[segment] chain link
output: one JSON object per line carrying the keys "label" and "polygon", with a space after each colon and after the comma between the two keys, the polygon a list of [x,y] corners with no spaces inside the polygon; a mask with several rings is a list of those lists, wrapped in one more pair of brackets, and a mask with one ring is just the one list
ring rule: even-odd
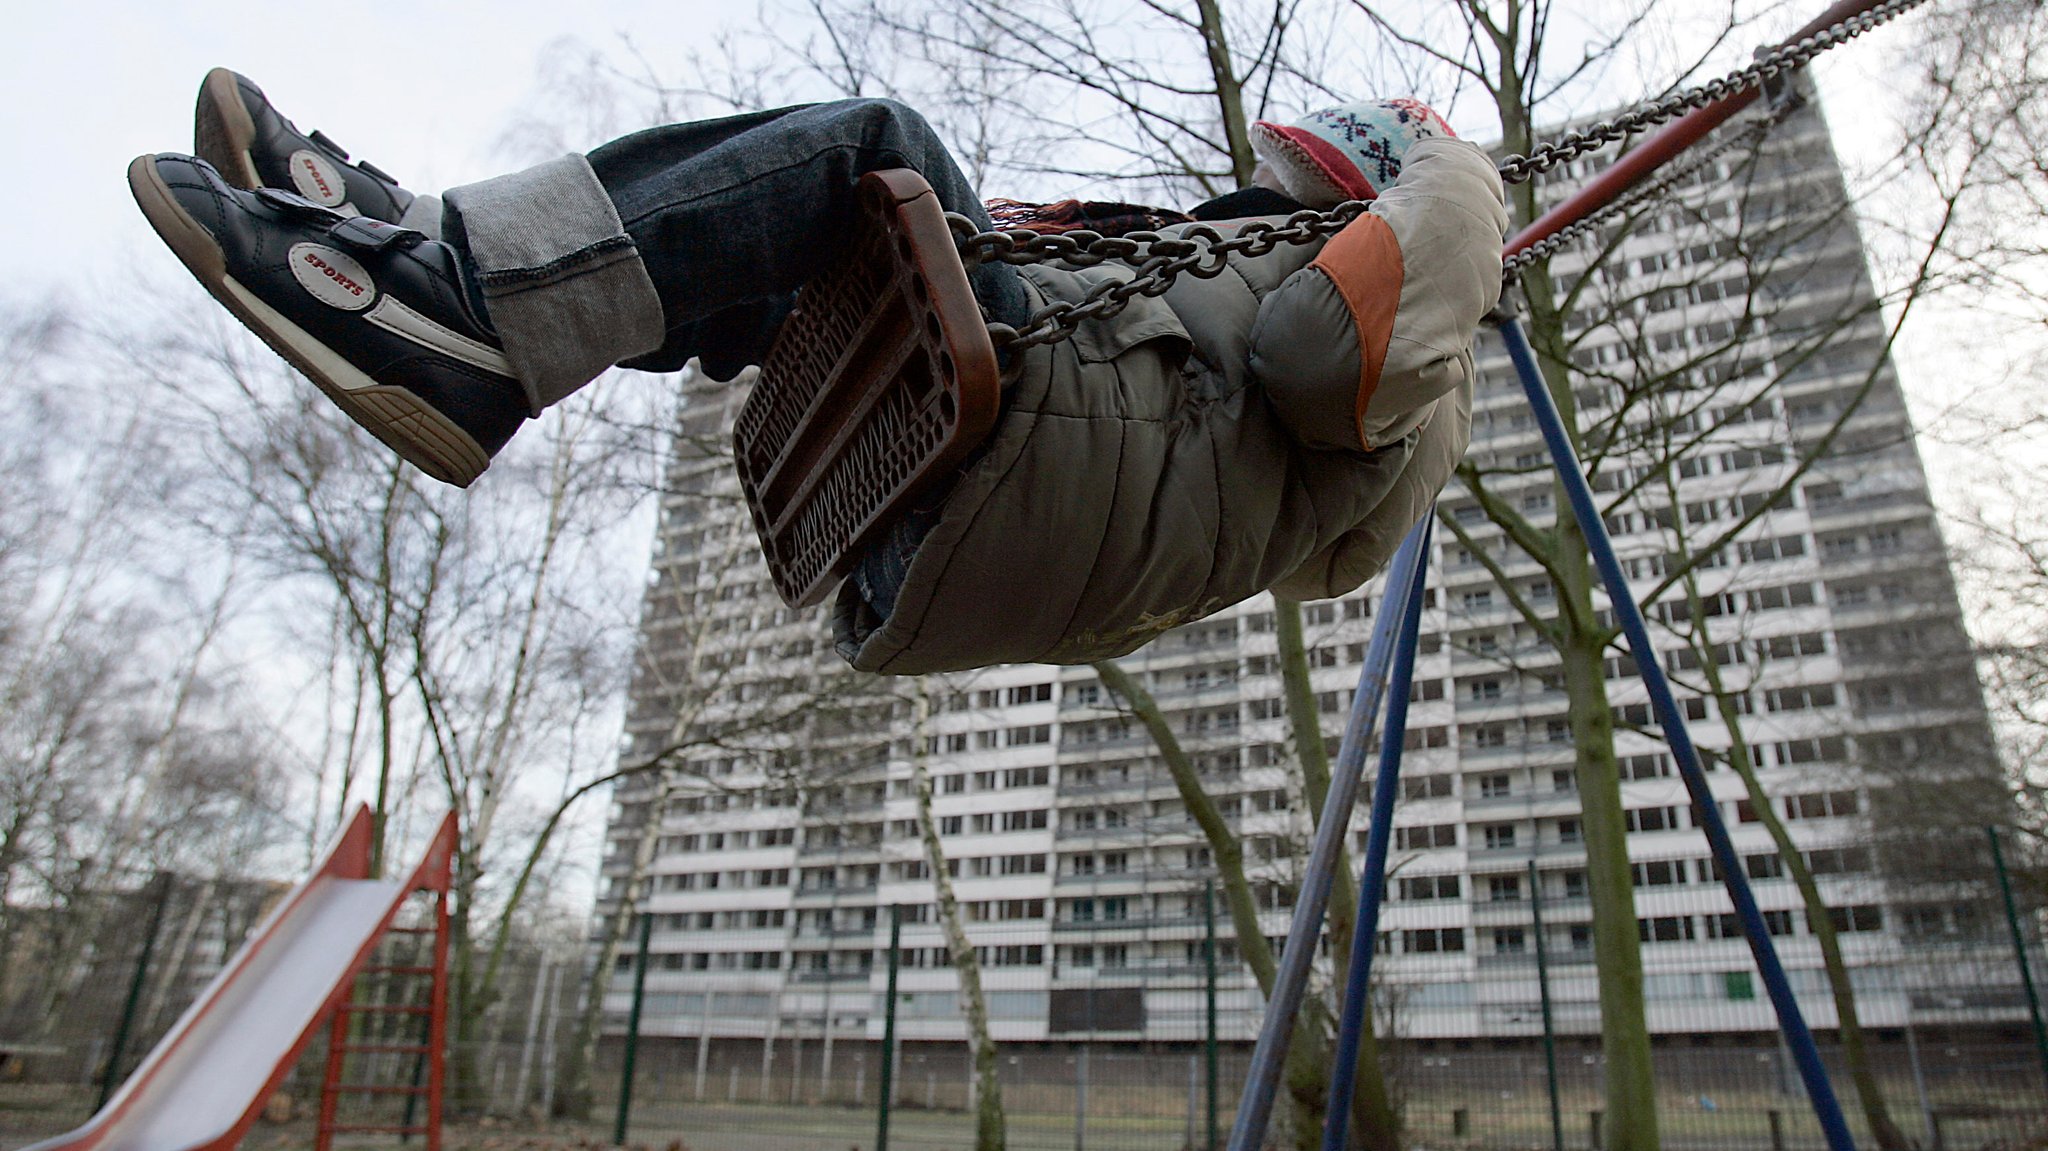
{"label": "chain link", "polygon": [[1328,212],[1296,211],[1283,225],[1254,220],[1229,238],[1206,224],[1191,225],[1172,238],[1153,232],[1135,232],[1109,238],[1087,230],[1045,235],[1028,231],[978,232],[975,222],[957,213],[946,214],[965,262],[971,267],[993,261],[1019,265],[1056,261],[1072,266],[1090,267],[1114,260],[1136,265],[1129,279],[1108,279],[1096,285],[1079,301],[1057,301],[1033,313],[1021,329],[998,323],[988,325],[995,346],[1025,347],[1067,339],[1084,321],[1115,316],[1136,296],[1161,296],[1183,274],[1206,280],[1223,272],[1231,255],[1261,256],[1284,244],[1302,244],[1337,233],[1368,209],[1365,203],[1352,200]]}
{"label": "chain link", "polygon": [[1925,2],[1921,0],[1888,0],[1880,5],[1799,40],[1777,46],[1759,55],[1749,66],[1704,85],[1675,92],[1609,120],[1596,122],[1538,147],[1528,155],[1512,155],[1499,165],[1503,182],[1520,183],[1595,150],[1745,90],[1759,86],[1805,64],[1828,49],[1860,35]]}
{"label": "chain link", "polygon": [[[955,212],[945,215],[967,268],[994,261],[1017,265],[1055,262],[1072,267],[1094,267],[1111,261],[1134,266],[1130,278],[1101,281],[1079,301],[1057,301],[1034,312],[1021,328],[994,322],[988,328],[994,346],[1019,348],[1067,340],[1083,322],[1115,316],[1136,296],[1160,296],[1183,274],[1208,279],[1222,272],[1230,255],[1260,256],[1283,244],[1301,244],[1332,235],[1368,210],[1366,202],[1348,201],[1326,212],[1301,210],[1279,225],[1254,220],[1230,238],[1204,223],[1188,226],[1172,237],[1144,231],[1109,237],[1083,230],[1050,235],[1024,230],[982,232],[974,221]],[[1761,86],[1805,64],[1823,52],[1926,2],[1922,0],[1890,0],[1810,35],[1760,53],[1749,66],[1701,86],[1675,92],[1620,115],[1577,129],[1524,155],[1511,155],[1498,166],[1503,183],[1520,183],[1595,150],[1742,91]],[[1603,222],[1664,192],[1730,148],[1769,128],[1785,111],[1733,137],[1693,164],[1528,247],[1506,262],[1504,272],[1509,278]]]}
{"label": "chain link", "polygon": [[1791,105],[1784,105],[1771,116],[1758,119],[1682,167],[1649,184],[1640,186],[1589,215],[1548,235],[1506,258],[1503,263],[1503,281],[1512,283],[1529,265],[1546,258],[1611,220],[1662,198],[1730,151],[1760,142],[1763,136],[1789,113]]}

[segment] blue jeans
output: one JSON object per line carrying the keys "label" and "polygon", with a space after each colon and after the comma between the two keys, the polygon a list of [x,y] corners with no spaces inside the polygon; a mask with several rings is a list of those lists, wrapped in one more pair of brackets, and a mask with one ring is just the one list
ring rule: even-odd
{"label": "blue jeans", "polygon": [[[443,235],[468,254],[488,312],[537,412],[572,393],[615,363],[654,371],[676,371],[694,357],[720,380],[761,359],[794,293],[816,270],[839,257],[855,217],[855,181],[867,171],[900,167],[916,169],[932,185],[943,207],[990,227],[986,211],[933,130],[917,112],[893,100],[853,99],[660,127],[621,138],[586,156],[567,156],[520,172],[449,190],[444,197]],[[970,272],[970,282],[993,319],[1019,325],[1029,310],[1016,269],[993,263]]]}
{"label": "blue jeans", "polygon": [[[993,225],[975,192],[923,117],[903,104],[883,99],[852,99],[654,128],[522,172],[451,190],[445,196],[444,234],[466,252],[477,273],[486,307],[537,413],[615,364],[653,371],[676,371],[693,358],[715,379],[728,379],[764,357],[796,291],[816,270],[841,257],[856,215],[855,182],[867,171],[910,167],[925,176],[945,210],[964,214],[985,230]],[[898,520],[852,576],[879,615],[888,616],[910,560],[943,505],[943,491]],[[1030,309],[1020,274],[998,262],[972,269],[969,282],[992,320],[1021,326]]]}
{"label": "blue jeans", "polygon": [[[855,183],[864,172],[907,167],[925,176],[945,210],[967,215],[985,229],[992,225],[978,197],[923,117],[903,104],[883,99],[851,99],[654,128],[614,141],[589,154],[588,162],[638,249],[660,301],[666,335],[660,348],[627,361],[625,366],[672,372],[694,357],[714,379],[729,379],[744,366],[760,363],[795,290],[843,250],[855,217]],[[972,270],[969,280],[990,314],[1018,324],[1027,310],[1023,288],[1013,267],[992,263]]]}

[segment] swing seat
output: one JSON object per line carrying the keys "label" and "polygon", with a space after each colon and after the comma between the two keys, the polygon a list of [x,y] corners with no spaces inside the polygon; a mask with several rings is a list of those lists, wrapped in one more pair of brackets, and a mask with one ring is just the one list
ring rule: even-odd
{"label": "swing seat", "polygon": [[815,605],[844,577],[878,534],[935,482],[949,475],[992,430],[999,405],[999,374],[991,341],[936,195],[919,173],[897,169],[868,173],[857,184],[857,220],[844,258],[802,287],[737,418],[733,444],[742,487],[777,593],[790,606]]}

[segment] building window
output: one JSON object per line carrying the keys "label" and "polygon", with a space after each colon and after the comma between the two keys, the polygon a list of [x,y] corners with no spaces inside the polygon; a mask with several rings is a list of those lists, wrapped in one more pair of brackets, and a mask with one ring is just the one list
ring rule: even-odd
{"label": "building window", "polygon": [[1845,790],[1805,794],[1785,797],[1783,806],[1788,819],[1812,819],[1853,816],[1861,809],[1857,792]]}
{"label": "building window", "polygon": [[1402,800],[1410,801],[1447,797],[1453,793],[1452,776],[1442,774],[1405,777],[1401,782]]}
{"label": "building window", "polygon": [[1052,683],[1041,683],[1040,684],[1013,686],[1007,690],[1006,702],[1012,706],[1049,701],[1052,697]]}
{"label": "building window", "polygon": [[1686,863],[1681,860],[1651,860],[1631,864],[1632,880],[1635,886],[1659,886],[1678,885],[1686,882]]}
{"label": "building window", "polygon": [[1404,951],[1411,954],[1462,952],[1466,949],[1463,928],[1430,928],[1403,931]]}
{"label": "building window", "polygon": [[1693,917],[1688,916],[1668,916],[1638,919],[1639,937],[1642,942],[1667,942],[1691,940],[1695,938]]}
{"label": "building window", "polygon": [[1461,881],[1458,875],[1440,875],[1436,876],[1404,877],[1399,880],[1399,890],[1402,900],[1421,901],[1459,898],[1461,894]]}
{"label": "building window", "polygon": [[1655,832],[1681,829],[1677,807],[1647,807],[1625,811],[1625,825],[1628,832]]}
{"label": "building window", "polygon": [[1829,921],[1837,933],[1860,932],[1874,932],[1883,930],[1883,916],[1881,908],[1871,905],[1832,906],[1828,910]]}
{"label": "building window", "polygon": [[1396,828],[1396,847],[1401,850],[1425,850],[1435,848],[1457,846],[1456,824],[1441,824],[1428,826]]}

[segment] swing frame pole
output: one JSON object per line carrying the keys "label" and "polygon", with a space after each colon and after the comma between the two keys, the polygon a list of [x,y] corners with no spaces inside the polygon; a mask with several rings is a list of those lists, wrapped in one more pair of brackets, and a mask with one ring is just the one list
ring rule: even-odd
{"label": "swing frame pole", "polygon": [[1854,1151],[1855,1144],[1817,1048],[1757,904],[1667,678],[1660,664],[1644,617],[1628,583],[1558,409],[1544,381],[1518,316],[1504,308],[1492,318],[1505,344],[1589,552],[1605,586],[1612,609],[1625,634],[1637,668],[1690,797],[1700,830],[1704,833],[1779,1020],[1781,1031],[1812,1103],[1830,1151]]}
{"label": "swing frame pole", "polygon": [[[1415,565],[1399,621],[1391,675],[1387,689],[1379,762],[1371,798],[1371,814],[1328,1096],[1322,1142],[1323,1151],[1345,1151],[1353,1106],[1359,1057],[1369,1004],[1370,978],[1386,878],[1386,862],[1405,740],[1414,664],[1419,644],[1420,622],[1434,514],[1433,503],[1410,534],[1420,536],[1420,558]],[[1388,601],[1391,610],[1393,589],[1390,583]]]}
{"label": "swing frame pole", "polygon": [[1229,1151],[1258,1151],[1263,1145],[1293,1028],[1306,992],[1338,860],[1361,780],[1366,748],[1374,734],[1392,656],[1397,622],[1407,611],[1407,599],[1423,563],[1427,529],[1420,524],[1405,537],[1394,558],[1320,818],[1277,971],[1227,1146]]}

